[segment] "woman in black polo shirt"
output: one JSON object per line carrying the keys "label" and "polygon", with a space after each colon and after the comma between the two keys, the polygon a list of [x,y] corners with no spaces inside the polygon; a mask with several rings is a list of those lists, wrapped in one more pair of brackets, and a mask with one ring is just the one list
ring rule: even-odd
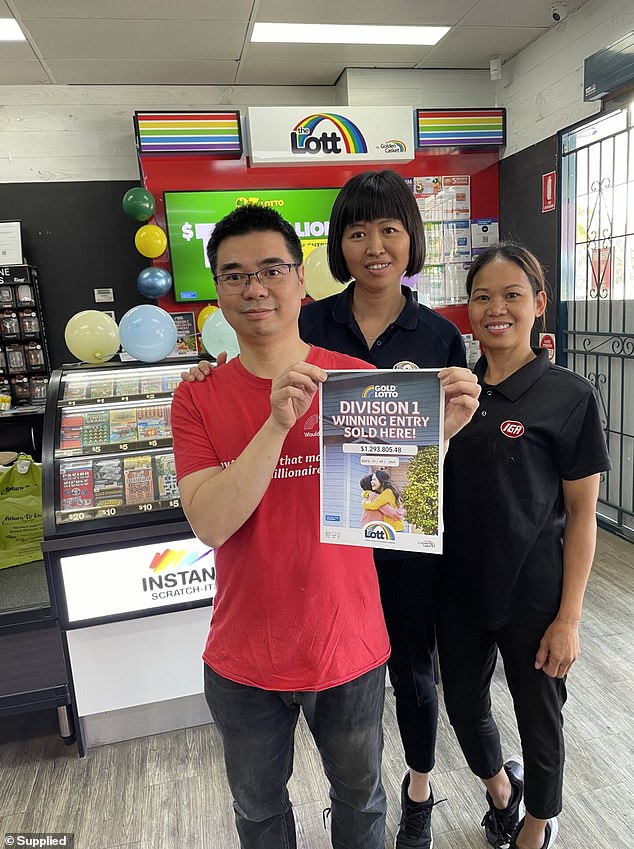
{"label": "woman in black polo shirt", "polygon": [[[516,849],[547,849],[554,841],[561,804],[564,755],[562,708],[566,699],[566,676],[579,653],[578,623],[596,541],[596,506],[600,473],[610,468],[594,387],[579,375],[551,364],[546,350],[531,350],[530,337],[536,319],[544,314],[547,300],[543,270],[534,256],[515,244],[494,245],[474,261],[467,278],[470,324],[486,352],[474,368],[482,388],[480,406],[470,424],[451,441],[445,462],[445,577],[440,586],[436,624],[445,701],[449,717],[469,765],[486,785],[489,808],[482,822],[489,844]],[[522,743],[524,771],[519,757],[503,763],[498,730],[492,717],[489,690],[498,650],[502,656]],[[520,820],[523,789],[526,817]]]}
{"label": "woman in black polo shirt", "polygon": [[[392,170],[360,173],[345,183],[335,201],[330,218],[328,242],[328,262],[332,275],[345,286],[341,293],[305,305],[300,312],[300,336],[307,342],[359,357],[379,368],[392,368],[401,364],[424,368],[466,366],[464,343],[457,327],[439,314],[415,301],[411,290],[400,283],[403,275],[413,276],[421,271],[425,256],[425,240],[420,213],[412,193],[402,177]],[[407,766],[401,788],[401,818],[394,849],[428,849],[432,846],[431,817],[434,801],[429,776],[434,765],[438,715],[438,703],[434,669],[435,636],[433,612],[440,557],[375,549],[374,556],[380,587],[382,604],[392,650],[388,668],[395,695],[397,721]]]}

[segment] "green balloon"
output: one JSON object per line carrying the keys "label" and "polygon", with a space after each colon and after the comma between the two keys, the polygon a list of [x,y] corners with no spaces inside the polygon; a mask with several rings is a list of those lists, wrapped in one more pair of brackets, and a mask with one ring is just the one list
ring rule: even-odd
{"label": "green balloon", "polygon": [[125,214],[130,218],[136,221],[146,221],[154,215],[155,206],[155,202],[151,193],[144,188],[140,187],[136,187],[127,191],[122,200],[122,207]]}

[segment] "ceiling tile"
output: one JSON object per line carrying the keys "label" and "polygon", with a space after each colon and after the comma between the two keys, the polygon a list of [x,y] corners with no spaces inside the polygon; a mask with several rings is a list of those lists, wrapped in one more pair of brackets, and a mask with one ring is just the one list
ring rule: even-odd
{"label": "ceiling tile", "polygon": [[138,21],[134,20],[122,22],[107,20],[96,22],[84,20],[57,20],[29,19],[25,22],[45,60],[82,59],[166,61],[183,60],[221,60],[238,59],[244,38],[245,25],[237,22]]}
{"label": "ceiling tile", "polygon": [[51,82],[39,62],[35,61],[8,61],[0,60],[0,85],[25,85],[48,84]]}
{"label": "ceiling tile", "polygon": [[[351,24],[377,25],[381,24],[400,25],[454,25],[473,9],[479,5],[477,0],[445,0],[441,3],[417,0],[393,0],[388,4],[383,0],[364,0],[363,4],[333,0],[294,0],[293,4],[285,0],[260,0],[257,10],[257,20],[265,22],[297,22]],[[362,9],[362,21],[359,20]]]}
{"label": "ceiling tile", "polygon": [[97,19],[143,19],[149,21],[161,19],[170,20],[248,20],[253,6],[252,0],[231,0],[230,4],[207,0],[178,0],[178,4],[171,0],[112,0],[96,3],[85,0],[13,0],[17,14],[23,18]]}
{"label": "ceiling tile", "polygon": [[243,58],[248,61],[271,62],[303,61],[307,64],[325,62],[338,62],[343,67],[355,64],[367,65],[376,62],[387,63],[391,62],[404,63],[415,63],[428,54],[432,48],[428,46],[372,45],[323,45],[301,44],[277,44],[255,43],[244,47]]}
{"label": "ceiling tile", "polygon": [[545,30],[534,28],[474,27],[461,26],[449,32],[425,57],[425,63],[428,67],[437,59],[444,62],[454,59],[454,67],[464,67],[463,63],[480,61],[480,67],[488,67],[489,58],[499,56],[505,59],[519,51],[522,47],[542,34]]}
{"label": "ceiling tile", "polygon": [[[341,63],[315,62],[309,63],[289,61],[272,63],[258,60],[241,65],[236,82],[242,85],[267,85],[271,86],[295,84],[297,79],[302,79],[302,85],[334,85],[343,71]],[[381,65],[374,63],[365,67],[413,68],[411,63]],[[363,67],[361,64],[354,67]]]}
{"label": "ceiling tile", "polygon": [[238,63],[228,61],[212,62],[196,61],[192,62],[134,61],[80,61],[54,60],[48,64],[57,84],[116,85],[234,85]]}
{"label": "ceiling tile", "polygon": [[416,65],[416,70],[435,70],[433,69],[445,70],[449,69],[454,70],[484,70],[489,68],[489,59],[484,60],[480,58],[472,59],[465,58],[460,61],[459,66],[455,58],[442,59],[437,57],[427,57]]}
{"label": "ceiling tile", "polygon": [[33,60],[37,61],[37,57],[33,50],[28,42],[23,41],[21,42],[0,42],[0,61],[21,60]]}
{"label": "ceiling tile", "polygon": [[331,86],[335,84],[341,73],[341,63],[308,63],[288,61],[274,63],[264,60],[253,60],[241,66],[235,83],[241,85],[262,85],[266,86],[291,85],[298,79],[302,79],[302,85],[320,85]]}
{"label": "ceiling tile", "polygon": [[[553,21],[549,11],[551,3],[547,0],[536,2],[517,3],[506,0],[483,0],[463,19],[462,24],[469,25],[501,27],[530,27],[539,28],[553,26]],[[588,0],[567,0],[569,14],[584,4]]]}
{"label": "ceiling tile", "polygon": [[[10,8],[22,19],[32,44],[8,43],[0,46],[0,61],[4,64],[5,84],[29,84],[52,81],[29,60],[42,55],[45,65],[54,68],[54,82],[91,85],[128,84],[196,85],[200,84],[294,86],[332,85],[347,68],[362,67],[488,69],[491,56],[510,58],[554,25],[548,18],[548,0],[448,0],[434,4],[429,0],[363,0],[363,23],[412,25],[449,24],[453,29],[435,46],[304,45],[299,43],[274,45],[252,44],[246,40],[256,14],[259,21],[289,20],[293,22],[358,24],[360,4],[335,0],[228,0],[111,0],[99,3],[88,0],[10,0]],[[590,0],[568,0],[569,13]],[[0,0],[0,15],[10,15],[8,0]]]}

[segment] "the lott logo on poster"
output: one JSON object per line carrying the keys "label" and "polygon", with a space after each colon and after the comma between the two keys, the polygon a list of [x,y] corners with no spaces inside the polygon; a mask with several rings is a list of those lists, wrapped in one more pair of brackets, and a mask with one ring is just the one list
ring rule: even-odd
{"label": "the lott logo on poster", "polygon": [[364,526],[364,537],[369,540],[395,543],[396,539],[396,535],[393,529],[385,523],[374,522]]}

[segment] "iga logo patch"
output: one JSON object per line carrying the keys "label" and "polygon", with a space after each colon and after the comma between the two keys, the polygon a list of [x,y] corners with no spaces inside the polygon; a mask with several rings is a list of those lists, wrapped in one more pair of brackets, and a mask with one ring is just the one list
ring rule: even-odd
{"label": "iga logo patch", "polygon": [[518,421],[507,420],[501,424],[500,429],[504,435],[510,438],[517,438],[523,435],[525,431],[525,429],[522,423]]}

